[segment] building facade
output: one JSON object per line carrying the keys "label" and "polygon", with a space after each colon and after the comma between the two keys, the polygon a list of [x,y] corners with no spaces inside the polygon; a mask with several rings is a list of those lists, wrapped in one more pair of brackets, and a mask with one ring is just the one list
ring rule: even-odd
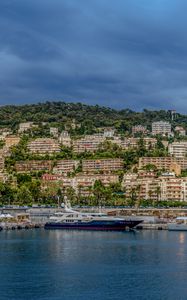
{"label": "building facade", "polygon": [[155,135],[159,134],[162,135],[171,135],[171,124],[168,122],[162,121],[158,121],[160,122],[153,122],[152,125],[152,134]]}
{"label": "building facade", "polygon": [[15,166],[15,170],[18,172],[22,173],[29,172],[49,171],[53,170],[52,169],[53,163],[53,161],[47,160],[31,160],[29,161],[20,161],[16,162]]}
{"label": "building facade", "polygon": [[114,172],[119,170],[123,170],[124,166],[123,161],[122,159],[98,159],[96,160],[83,160],[82,163],[82,171],[87,173],[94,172],[101,172],[105,173],[110,172]]}
{"label": "building facade", "polygon": [[147,128],[145,126],[139,125],[134,125],[136,126],[132,126],[132,133],[133,135],[137,133],[142,133],[143,134],[147,133]]}
{"label": "building facade", "polygon": [[133,196],[136,199],[141,199],[158,201],[162,200],[163,201],[187,201],[187,177],[181,178],[177,178],[174,173],[166,173],[161,176],[157,177],[149,176],[139,176],[139,174],[125,174],[123,180],[122,185],[126,192],[126,198],[130,200]]}
{"label": "building facade", "polygon": [[187,142],[185,141],[181,142],[174,142],[170,144],[169,143],[168,151],[171,156],[178,158],[185,158],[187,153]]}
{"label": "building facade", "polygon": [[80,162],[79,160],[60,160],[56,161],[54,166],[53,169],[53,173],[56,174],[62,174],[67,175],[69,173],[74,172],[77,168],[79,166]]}
{"label": "building facade", "polygon": [[43,154],[51,154],[60,152],[60,146],[58,142],[56,140],[48,138],[38,138],[28,144],[28,149],[31,153],[36,154],[42,155]]}
{"label": "building facade", "polygon": [[8,148],[19,144],[20,140],[20,137],[19,136],[9,135],[10,136],[6,136],[5,139],[5,146]]}
{"label": "building facade", "polygon": [[91,136],[86,136],[83,138],[78,140],[74,140],[72,143],[73,149],[74,152],[79,153],[87,151],[88,152],[93,152],[97,151],[101,143],[103,143],[105,139],[103,136],[98,136],[95,135]]}

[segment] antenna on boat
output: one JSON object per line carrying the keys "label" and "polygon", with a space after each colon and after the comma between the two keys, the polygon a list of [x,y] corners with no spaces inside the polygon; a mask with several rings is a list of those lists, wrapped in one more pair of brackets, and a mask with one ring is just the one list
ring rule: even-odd
{"label": "antenna on boat", "polygon": [[71,212],[69,211],[74,212],[72,209],[70,200],[68,200],[67,196],[64,196],[64,207],[65,211]]}

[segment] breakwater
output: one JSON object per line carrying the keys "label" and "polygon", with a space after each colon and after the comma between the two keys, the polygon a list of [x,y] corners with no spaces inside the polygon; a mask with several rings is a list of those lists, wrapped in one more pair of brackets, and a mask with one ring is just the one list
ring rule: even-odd
{"label": "breakwater", "polygon": [[19,230],[26,229],[24,230],[34,229],[43,228],[43,224],[30,224],[14,223],[0,223],[0,230]]}

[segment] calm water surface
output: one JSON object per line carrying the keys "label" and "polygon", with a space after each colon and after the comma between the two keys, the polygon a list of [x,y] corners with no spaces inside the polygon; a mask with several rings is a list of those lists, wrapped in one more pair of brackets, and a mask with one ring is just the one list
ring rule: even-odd
{"label": "calm water surface", "polygon": [[29,230],[27,231],[14,231],[0,232],[0,300],[75,300],[93,299],[97,300],[134,299],[173,300],[187,299],[187,232],[145,231],[136,233],[92,232],[61,231]]}

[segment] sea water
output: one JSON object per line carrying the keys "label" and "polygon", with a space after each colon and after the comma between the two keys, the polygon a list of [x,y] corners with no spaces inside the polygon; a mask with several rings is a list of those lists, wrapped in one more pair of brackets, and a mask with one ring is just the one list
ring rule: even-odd
{"label": "sea water", "polygon": [[166,299],[181,300],[187,300],[187,232],[150,231],[128,232],[100,232],[78,231],[50,230],[37,229],[33,230],[7,231],[0,231],[0,300],[85,300],[89,299],[114,300],[136,300],[162,300]]}

